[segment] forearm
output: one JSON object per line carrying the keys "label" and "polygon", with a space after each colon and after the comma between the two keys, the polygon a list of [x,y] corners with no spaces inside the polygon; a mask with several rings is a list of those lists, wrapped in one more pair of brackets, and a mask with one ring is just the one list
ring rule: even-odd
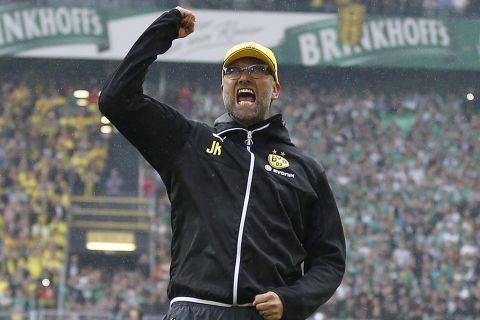
{"label": "forearm", "polygon": [[272,291],[278,294],[283,303],[284,311],[282,319],[289,320],[301,320],[305,319],[309,316],[321,305],[328,301],[334,293],[337,288],[340,284],[343,277],[345,265],[340,254],[335,259],[331,258],[329,262],[318,266],[310,270],[298,281],[292,286],[276,288]]}
{"label": "forearm", "polygon": [[150,25],[134,44],[124,59],[113,74],[107,80],[102,90],[99,103],[100,109],[102,112],[107,114],[116,110],[120,106],[132,104],[134,100],[143,98],[143,82],[149,66],[156,60],[157,55],[165,53],[171,46],[173,41],[177,36],[181,18],[181,14],[178,10],[174,9],[163,14]]}
{"label": "forearm", "polygon": [[115,71],[106,82],[102,91],[99,102],[100,110],[112,123],[142,154],[155,168],[164,167],[169,164],[186,140],[190,127],[188,120],[176,110],[165,104],[159,102],[143,93],[143,82],[149,66],[155,61],[158,55],[166,52],[171,46],[173,40],[177,38],[181,19],[181,15],[178,10],[174,9],[165,13],[155,20],[138,39]]}
{"label": "forearm", "polygon": [[304,262],[304,276],[290,286],[272,290],[278,294],[284,305],[284,319],[288,320],[299,319],[304,319],[314,312],[318,307],[328,301],[340,284],[345,271],[346,257],[345,239],[342,225],[335,199],[324,172],[318,174],[311,174],[318,177],[314,183],[317,195],[317,199],[306,208],[306,233],[304,241],[304,247],[307,252],[307,256]]}

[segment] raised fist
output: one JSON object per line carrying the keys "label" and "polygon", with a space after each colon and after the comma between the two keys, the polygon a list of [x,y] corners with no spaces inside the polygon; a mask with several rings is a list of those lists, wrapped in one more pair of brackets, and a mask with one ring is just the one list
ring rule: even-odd
{"label": "raised fist", "polygon": [[178,38],[183,38],[194,32],[195,24],[195,17],[193,13],[189,10],[186,9],[179,6],[177,6],[176,9],[179,10],[182,15],[182,19],[180,23],[180,26],[178,34]]}

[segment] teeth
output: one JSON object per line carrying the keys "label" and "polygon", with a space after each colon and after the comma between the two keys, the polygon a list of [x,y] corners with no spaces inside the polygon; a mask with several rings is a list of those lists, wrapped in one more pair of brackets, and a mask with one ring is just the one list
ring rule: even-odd
{"label": "teeth", "polygon": [[237,103],[239,103],[239,105],[253,105],[253,102],[247,101],[241,101]]}
{"label": "teeth", "polygon": [[238,92],[239,93],[247,93],[254,94],[254,93],[252,89],[242,88],[243,89],[239,89]]}

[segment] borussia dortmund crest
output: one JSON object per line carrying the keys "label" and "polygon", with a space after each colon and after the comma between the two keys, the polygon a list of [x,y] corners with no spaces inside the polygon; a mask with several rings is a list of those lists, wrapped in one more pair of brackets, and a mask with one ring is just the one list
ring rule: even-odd
{"label": "borussia dortmund crest", "polygon": [[[282,156],[275,154],[277,153],[275,149],[273,152],[274,153],[269,154],[268,157],[268,161],[271,166],[276,169],[283,169],[288,167],[289,166],[289,162]],[[283,155],[284,155],[283,151],[282,154]]]}

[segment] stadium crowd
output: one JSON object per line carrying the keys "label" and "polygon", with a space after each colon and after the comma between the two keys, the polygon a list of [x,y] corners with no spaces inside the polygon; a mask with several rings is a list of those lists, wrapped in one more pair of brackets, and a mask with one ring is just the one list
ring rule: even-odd
{"label": "stadium crowd", "polygon": [[0,89],[0,248],[0,312],[7,311],[21,312],[30,308],[51,307],[56,306],[57,292],[62,267],[66,262],[65,256],[67,227],[67,215],[71,202],[71,196],[75,189],[82,194],[93,194],[98,183],[98,177],[103,170],[107,154],[107,142],[99,132],[99,113],[97,109],[95,92],[88,100],[89,107],[77,107],[72,88],[57,89],[61,86],[52,82],[2,81]]}
{"label": "stadium crowd", "polygon": [[[328,171],[341,211],[348,240],[348,270],[344,281],[335,296],[321,311],[330,317],[365,319],[442,319],[446,316],[469,319],[480,312],[480,299],[479,281],[480,267],[478,238],[480,194],[475,186],[479,185],[480,142],[476,133],[480,129],[478,110],[466,107],[462,96],[452,93],[397,91],[388,94],[361,89],[323,89],[312,86],[308,88],[285,88],[286,93],[275,106],[276,110],[282,112],[296,144],[308,150],[312,156],[322,161]],[[169,204],[160,182],[156,180],[152,191],[152,181],[144,184],[144,194],[157,195],[157,219],[153,229],[156,235],[156,264],[146,282],[131,281],[137,285],[129,290],[139,289],[138,283],[142,283],[143,305],[135,298],[130,306],[160,311],[166,309],[165,285],[168,279],[169,217]],[[223,103],[216,90],[198,86],[192,87],[171,87],[167,100],[192,118],[211,123],[223,110]],[[141,277],[137,270],[131,277]],[[125,305],[129,298],[119,300]]]}
{"label": "stadium crowd", "polygon": [[480,261],[479,257],[480,195],[480,175],[478,169],[480,162],[479,109],[465,104],[461,95],[445,92],[398,91],[387,93],[356,89],[352,92],[311,88],[285,99],[280,108],[286,115],[297,144],[305,147],[318,159],[322,161],[333,181],[332,186],[338,199],[348,240],[348,264],[346,276],[332,303],[324,309],[331,315],[340,318],[425,319],[440,319],[480,315]]}
{"label": "stadium crowd", "polygon": [[[382,319],[418,319],[473,318],[480,313],[480,191],[480,138],[479,108],[466,105],[462,96],[454,92],[375,87],[323,87],[314,81],[306,86],[285,83],[280,100],[274,104],[274,111],[283,113],[294,143],[322,162],[328,173],[341,213],[347,238],[348,261],[345,279],[333,299],[319,310],[329,318]],[[30,308],[57,308],[61,266],[67,266],[66,291],[63,296],[66,309],[116,314],[116,319],[128,319],[132,309],[147,314],[162,314],[168,306],[166,291],[168,280],[170,233],[169,220],[169,202],[158,176],[148,174],[139,187],[143,195],[156,198],[156,212],[151,232],[155,240],[154,265],[150,265],[148,257],[142,256],[133,268],[103,268],[80,261],[77,255],[65,256],[68,211],[73,194],[96,194],[101,189],[99,176],[107,176],[111,169],[106,166],[108,138],[99,131],[99,114],[96,108],[96,95],[92,93],[88,107],[78,107],[72,97],[72,87],[47,84],[2,82],[0,95],[0,311],[19,313]],[[165,100],[192,118],[210,123],[224,111],[219,89],[193,83],[168,86]]]}
{"label": "stadium crowd", "polygon": [[[344,281],[333,299],[320,310],[332,318],[379,319],[470,319],[480,315],[480,191],[480,141],[478,134],[480,127],[478,104],[469,103],[457,92],[379,87],[371,91],[368,83],[356,88],[323,88],[314,82],[304,88],[294,85],[283,89],[285,93],[274,105],[275,110],[282,113],[296,145],[308,151],[315,158],[320,160],[327,170],[341,212],[347,239],[347,271]],[[177,92],[177,97],[169,97],[176,106],[191,117],[212,123],[215,115],[222,114],[223,102],[215,89],[182,87]],[[159,198],[161,211],[168,220],[168,207],[163,196]]]}

